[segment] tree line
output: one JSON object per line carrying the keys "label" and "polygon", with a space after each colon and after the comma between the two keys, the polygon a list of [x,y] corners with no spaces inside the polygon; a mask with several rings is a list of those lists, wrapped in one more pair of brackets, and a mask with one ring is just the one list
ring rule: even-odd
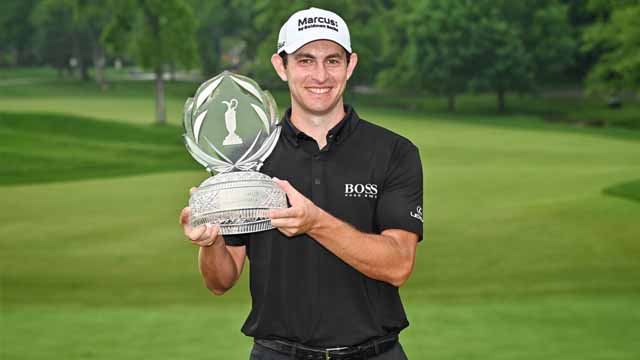
{"label": "tree line", "polygon": [[[494,92],[498,112],[505,109],[505,94],[512,92],[533,92],[552,79],[567,79],[574,82],[584,82],[588,90],[613,96],[624,91],[639,91],[640,83],[640,0],[394,0],[304,1],[277,2],[265,0],[3,0],[0,8],[0,67],[51,65],[62,75],[76,69],[83,80],[92,80],[105,85],[104,68],[118,59],[144,68],[155,74],[156,98],[164,99],[163,73],[198,68],[203,76],[212,76],[224,69],[231,69],[254,77],[268,87],[282,86],[271,69],[269,59],[274,50],[279,27],[294,11],[314,6],[330,9],[342,15],[349,24],[354,51],[359,53],[361,61],[352,83],[384,90],[436,94],[447,98],[449,110],[455,110],[456,95],[471,91]],[[164,101],[157,101],[157,120],[164,121]]]}

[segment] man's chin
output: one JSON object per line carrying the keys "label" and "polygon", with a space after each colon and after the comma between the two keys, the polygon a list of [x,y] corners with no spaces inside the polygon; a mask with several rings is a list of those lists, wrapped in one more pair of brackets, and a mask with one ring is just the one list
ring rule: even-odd
{"label": "man's chin", "polygon": [[339,103],[338,98],[330,103],[305,104],[305,109],[310,113],[314,115],[319,116],[329,114],[333,111],[338,104]]}

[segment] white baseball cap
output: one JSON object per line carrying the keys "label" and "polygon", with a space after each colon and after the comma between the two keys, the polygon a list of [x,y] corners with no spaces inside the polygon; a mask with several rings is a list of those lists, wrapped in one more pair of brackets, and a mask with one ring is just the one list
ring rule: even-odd
{"label": "white baseball cap", "polygon": [[352,52],[351,47],[349,30],[345,21],[338,15],[330,11],[312,7],[311,8],[294,13],[285,23],[280,30],[278,38],[277,53],[284,51],[288,54],[294,53],[298,49],[311,41],[320,40],[330,40],[342,46],[348,53]]}

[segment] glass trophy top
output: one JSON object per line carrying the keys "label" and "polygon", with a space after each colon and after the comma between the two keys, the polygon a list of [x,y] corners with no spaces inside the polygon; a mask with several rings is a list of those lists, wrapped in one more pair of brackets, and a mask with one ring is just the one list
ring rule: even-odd
{"label": "glass trophy top", "polygon": [[255,81],[247,77],[226,71],[202,83],[194,97],[187,99],[184,109],[183,120],[185,143],[191,155],[210,172],[223,173],[233,171],[257,171],[275,146],[280,132],[279,119],[276,102],[268,91],[263,91]]}

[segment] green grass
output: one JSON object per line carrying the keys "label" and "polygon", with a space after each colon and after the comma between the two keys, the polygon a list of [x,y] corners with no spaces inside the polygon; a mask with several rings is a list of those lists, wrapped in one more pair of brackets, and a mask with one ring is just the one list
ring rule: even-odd
{"label": "green grass", "polygon": [[[94,83],[85,83],[74,80],[59,80],[54,82],[46,81],[36,83],[0,87],[0,110],[15,112],[43,112],[72,115],[142,124],[151,124],[155,122],[154,93],[153,85],[146,81],[128,81],[112,82],[106,90],[102,90]],[[167,99],[167,119],[169,124],[180,125],[181,115],[186,98],[194,95],[198,85],[194,83],[174,82],[169,82],[166,87]]]}
{"label": "green grass", "polygon": [[0,81],[12,80],[21,79],[46,79],[48,80],[53,79],[57,76],[57,72],[52,68],[47,67],[29,68],[12,68],[0,67]]}
{"label": "green grass", "polygon": [[3,165],[0,169],[0,185],[45,182],[127,175],[181,169],[196,169],[195,163],[184,150],[180,135],[182,130],[175,126],[141,126],[124,123],[110,122],[64,115],[8,113],[0,112],[0,136],[4,139],[0,144],[0,155],[3,159]]}
{"label": "green grass", "polygon": [[[570,96],[558,94],[543,96],[543,94],[531,95],[510,94],[506,96],[506,112],[499,117],[510,119],[514,116],[526,115],[538,117],[546,121],[574,124],[580,126],[611,127],[611,126],[635,129],[640,129],[640,99],[636,97],[625,99],[621,108],[615,109],[608,108],[605,99],[597,96],[580,97],[575,95]],[[351,103],[388,108],[406,109],[439,114],[446,114],[461,117],[482,115],[496,117],[496,96],[492,94],[464,94],[456,97],[456,111],[452,114],[448,114],[446,98],[417,94],[398,95],[394,94],[363,94],[349,93]]]}
{"label": "green grass", "polygon": [[632,181],[614,185],[605,189],[604,188],[604,193],[609,195],[623,198],[631,200],[640,202],[640,178]]}
{"label": "green grass", "polygon": [[[640,202],[607,195],[617,184],[632,183],[640,178],[640,139],[637,132],[548,124],[528,115],[512,119],[487,115],[459,117],[360,106],[359,111],[366,118],[409,136],[420,148],[425,172],[425,240],[420,244],[413,276],[401,290],[411,325],[401,336],[410,359],[636,359],[640,357],[640,346],[635,338],[640,333]],[[0,122],[2,177],[15,179],[0,187],[0,359],[247,359],[251,341],[238,331],[249,310],[248,273],[223,297],[214,297],[203,287],[196,267],[196,249],[185,241],[177,220],[189,187],[199,184],[207,175],[189,158],[179,138],[179,127],[140,126],[138,116],[119,106],[130,97],[112,94],[84,97],[83,115],[109,119],[94,107],[98,98],[124,115],[117,123],[78,117],[3,113]],[[22,184],[17,151],[48,158],[45,169],[54,180],[75,178],[77,181]],[[138,172],[156,172],[125,177],[99,172],[98,169],[118,166],[133,171],[139,161],[145,162]],[[101,165],[92,169],[97,177],[83,178],[85,158]],[[65,105],[74,102],[72,87],[56,98]],[[36,95],[20,112],[34,110],[42,100]],[[147,105],[152,109],[152,100],[138,95],[140,109]],[[0,111],[5,111],[6,98],[0,99]],[[59,179],[56,171],[69,173]]]}
{"label": "green grass", "polygon": [[[447,110],[446,98],[420,93],[390,94],[386,93],[364,94],[350,91],[346,95],[346,101],[359,107],[372,107],[380,109],[394,108],[453,118],[463,119],[480,115],[493,118],[512,119],[516,117],[528,116],[550,122],[568,123],[578,126],[613,127],[640,129],[640,98],[631,96],[624,99],[622,108],[612,109],[607,107],[606,100],[598,96],[580,97],[575,89],[563,90],[550,89],[547,93],[528,95],[509,94],[506,98],[507,108],[504,114],[496,117],[496,98],[494,94],[464,94],[457,97],[456,111],[450,115]],[[47,68],[29,69],[0,69],[0,109],[7,111],[42,111],[96,117],[109,120],[116,119],[151,124],[155,117],[153,103],[149,101],[154,91],[152,82],[147,81],[121,80],[131,69],[109,70],[107,76],[109,84],[107,89],[101,89],[93,82],[82,82],[75,78],[54,78],[55,71]],[[199,83],[174,81],[166,83],[168,121],[178,125],[185,99],[194,94]],[[281,108],[285,108],[290,104],[287,92],[281,89],[271,89]],[[116,98],[118,106],[112,106]]]}

